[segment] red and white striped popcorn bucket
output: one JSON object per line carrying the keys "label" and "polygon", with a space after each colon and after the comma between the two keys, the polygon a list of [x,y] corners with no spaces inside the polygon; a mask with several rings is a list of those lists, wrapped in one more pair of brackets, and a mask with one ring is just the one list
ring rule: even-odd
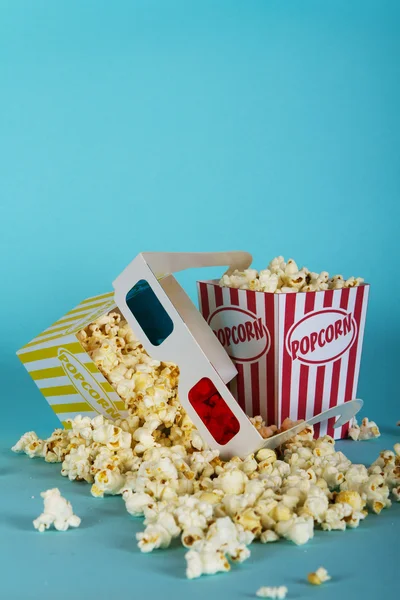
{"label": "red and white striped popcorn bucket", "polygon": [[[240,405],[249,416],[261,414],[267,424],[280,424],[287,416],[294,420],[307,419],[334,406],[356,398],[357,387],[369,290],[369,284],[356,287],[314,292],[286,293],[277,294],[220,287],[217,280],[198,282],[199,301],[201,313],[236,366],[238,374],[228,385]],[[349,423],[333,430],[334,419],[314,426],[316,436],[328,434],[336,438],[347,438]]]}

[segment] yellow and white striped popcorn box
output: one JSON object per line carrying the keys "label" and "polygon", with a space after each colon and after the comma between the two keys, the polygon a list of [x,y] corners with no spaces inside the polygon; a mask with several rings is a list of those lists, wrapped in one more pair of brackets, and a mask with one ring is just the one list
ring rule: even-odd
{"label": "yellow and white striped popcorn box", "polygon": [[67,419],[72,419],[79,414],[93,418],[99,414],[112,419],[126,416],[124,403],[108,381],[104,377],[82,346],[76,336],[78,332],[96,319],[116,308],[113,292],[86,299],[17,352],[18,356],[64,427],[68,427]]}

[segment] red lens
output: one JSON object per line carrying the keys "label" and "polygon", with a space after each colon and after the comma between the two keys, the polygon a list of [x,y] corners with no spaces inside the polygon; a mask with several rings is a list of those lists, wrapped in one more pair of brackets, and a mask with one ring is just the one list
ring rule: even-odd
{"label": "red lens", "polygon": [[219,393],[213,383],[209,378],[202,378],[190,390],[188,396],[190,403],[212,436],[219,445],[225,445],[240,431],[240,423]]}

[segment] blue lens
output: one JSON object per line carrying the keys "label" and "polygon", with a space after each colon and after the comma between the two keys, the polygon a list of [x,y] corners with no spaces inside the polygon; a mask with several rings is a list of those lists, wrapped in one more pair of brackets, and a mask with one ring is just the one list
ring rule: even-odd
{"label": "blue lens", "polygon": [[128,307],[153,346],[158,346],[164,342],[173,331],[173,322],[147,281],[143,279],[135,284],[128,293],[126,297],[126,302]]}

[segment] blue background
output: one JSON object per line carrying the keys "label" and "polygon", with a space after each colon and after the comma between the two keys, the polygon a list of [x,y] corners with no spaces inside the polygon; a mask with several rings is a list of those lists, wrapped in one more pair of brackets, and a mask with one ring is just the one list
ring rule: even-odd
{"label": "blue background", "polygon": [[[336,581],[324,587],[324,597],[377,590],[370,581],[373,572],[385,584],[399,555],[392,526],[399,506],[348,534],[321,534],[305,549],[285,545],[253,548],[256,559],[226,577],[210,578],[198,584],[183,582],[181,550],[143,557],[138,554],[120,499],[92,500],[84,486],[72,485],[54,475],[57,468],[9,455],[7,447],[23,431],[33,428],[45,436],[58,422],[14,355],[15,351],[84,298],[111,289],[111,281],[140,250],[193,251],[243,249],[253,253],[255,266],[262,269],[275,254],[290,256],[312,269],[362,276],[372,284],[358,394],[366,401],[365,414],[376,419],[387,436],[367,445],[342,444],[359,460],[368,461],[395,439],[395,423],[400,417],[398,395],[399,333],[399,275],[400,3],[396,0],[277,1],[143,0],[108,2],[0,0],[0,154],[1,358],[3,450],[0,465],[4,526],[0,539],[11,540],[13,561],[26,553],[31,590],[26,597],[53,597],[57,578],[63,577],[63,587],[75,584],[74,567],[82,590],[97,590],[99,599],[116,584],[136,594],[138,585],[147,596],[166,588],[177,594],[247,597],[260,585],[286,583],[298,598],[317,593],[298,582],[321,562],[334,572]],[[39,491],[58,484],[84,513],[85,528],[66,535],[34,533],[29,522],[40,512]],[[7,599],[20,598],[26,591],[10,569],[6,578]],[[216,274],[188,272],[179,277],[194,299],[196,278]],[[108,575],[101,583],[82,571],[84,551],[92,569]],[[349,551],[355,566],[345,559]]]}

